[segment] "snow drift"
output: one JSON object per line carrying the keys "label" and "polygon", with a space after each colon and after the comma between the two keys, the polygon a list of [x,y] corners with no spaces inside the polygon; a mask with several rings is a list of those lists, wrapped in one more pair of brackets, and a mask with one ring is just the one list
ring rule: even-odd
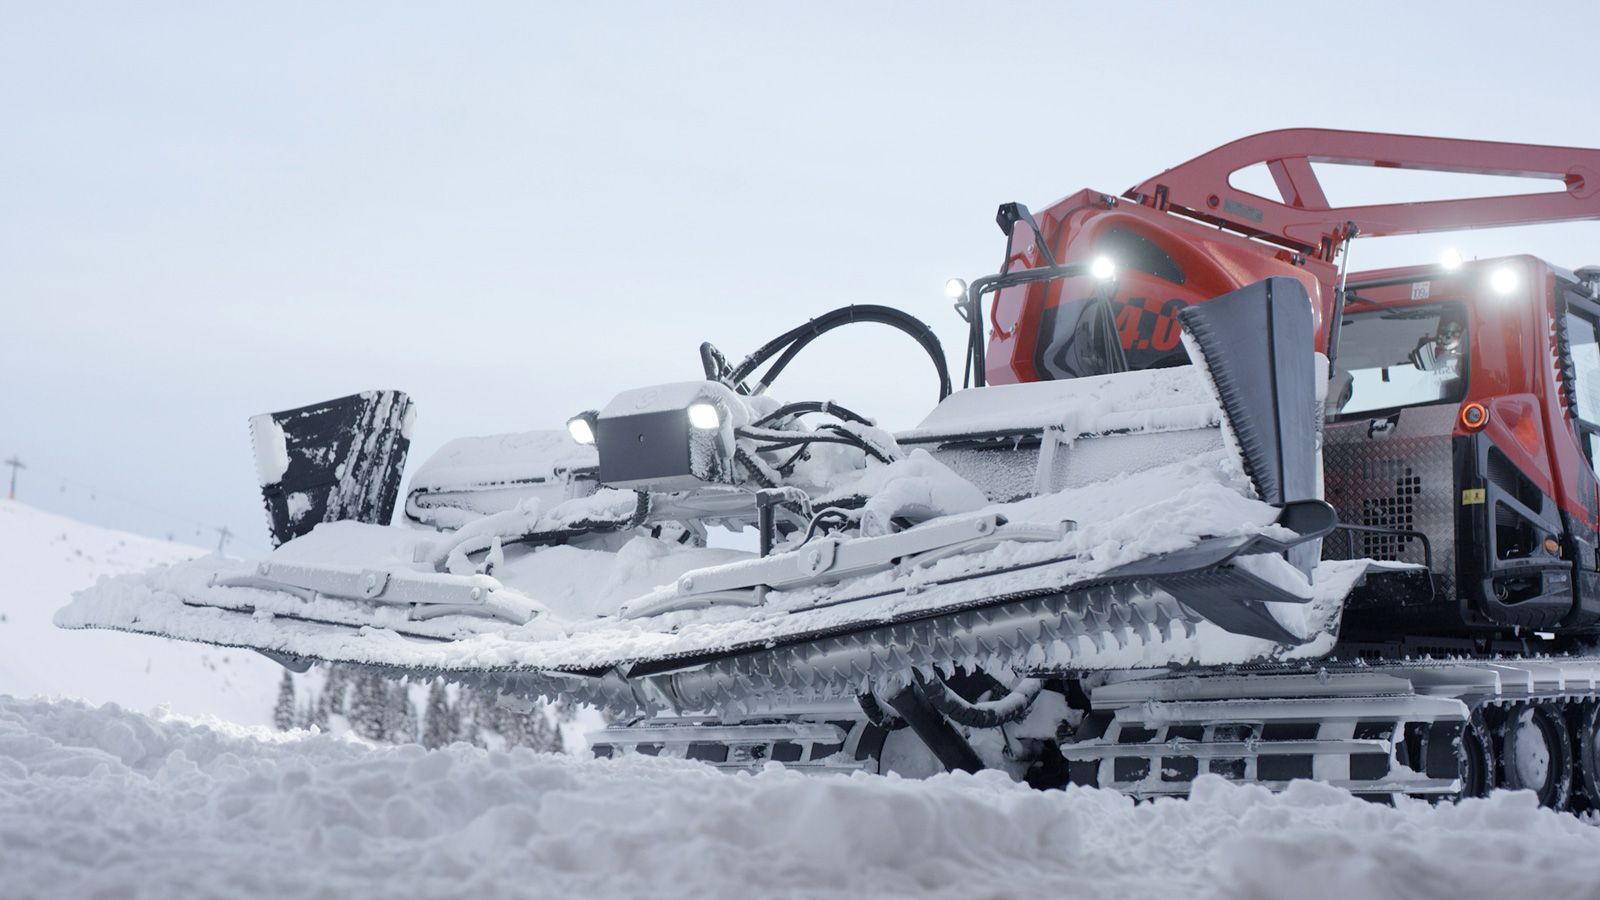
{"label": "snow drift", "polygon": [[1570,816],[1538,809],[1530,793],[1505,794],[1436,808],[1416,800],[1385,808],[1317,783],[1297,783],[1281,796],[1207,776],[1196,782],[1193,799],[1140,803],[1098,790],[1032,791],[999,774],[943,775],[921,782],[870,776],[808,777],[774,767],[753,776],[721,774],[694,763],[659,759],[587,760],[515,750],[385,748],[321,734],[283,734],[69,703],[0,699],[0,880],[9,896],[696,896],[1020,896],[1415,897],[1594,896],[1600,880],[1600,831]]}
{"label": "snow drift", "polygon": [[139,710],[165,705],[182,714],[211,715],[246,724],[268,725],[281,668],[250,651],[212,647],[111,632],[66,632],[52,625],[52,616],[76,591],[92,586],[99,578],[121,575],[204,556],[205,550],[92,526],[11,501],[0,501],[0,614],[0,693],[16,696],[44,695],[73,697],[97,703],[113,702]]}

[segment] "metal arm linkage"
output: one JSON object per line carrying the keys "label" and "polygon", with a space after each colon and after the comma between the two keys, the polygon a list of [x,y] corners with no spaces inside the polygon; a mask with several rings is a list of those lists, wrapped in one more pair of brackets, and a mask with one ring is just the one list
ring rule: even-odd
{"label": "metal arm linkage", "polygon": [[[1147,206],[1191,217],[1332,261],[1351,224],[1365,237],[1600,219],[1600,150],[1321,129],[1286,129],[1244,137],[1172,168],[1131,188],[1123,196]],[[1459,199],[1340,207],[1331,206],[1311,163],[1332,164],[1547,179],[1561,182],[1565,190]],[[1255,164],[1266,164],[1282,197],[1266,198],[1232,187],[1229,176]]]}

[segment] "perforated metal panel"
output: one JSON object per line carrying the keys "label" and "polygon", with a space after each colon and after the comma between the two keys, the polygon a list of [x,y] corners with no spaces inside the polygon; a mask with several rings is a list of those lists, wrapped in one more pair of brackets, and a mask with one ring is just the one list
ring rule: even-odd
{"label": "perforated metal panel", "polygon": [[[1400,410],[1397,422],[1387,417],[1328,424],[1323,438],[1326,499],[1337,510],[1341,522],[1422,533],[1432,543],[1433,569],[1447,595],[1453,593],[1455,574],[1455,487],[1451,438],[1456,411],[1454,404]],[[1337,532],[1324,541],[1324,557],[1332,559],[1371,558],[1376,560],[1424,563],[1423,542],[1414,536],[1394,533]]]}

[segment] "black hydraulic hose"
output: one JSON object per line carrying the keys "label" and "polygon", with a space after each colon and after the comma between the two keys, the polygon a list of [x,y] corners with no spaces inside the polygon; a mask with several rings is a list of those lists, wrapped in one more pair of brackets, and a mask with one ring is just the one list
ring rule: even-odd
{"label": "black hydraulic hose", "polygon": [[720,381],[728,374],[728,366],[725,359],[715,346],[709,342],[703,342],[700,346],[700,353],[703,369],[707,380]]}
{"label": "black hydraulic hose", "polygon": [[[489,538],[499,537],[503,545],[522,544],[541,546],[565,543],[573,538],[598,533],[626,532],[642,526],[649,517],[652,506],[651,495],[645,491],[636,491],[636,508],[627,521],[584,519],[569,523],[565,527],[544,531],[534,531],[519,535],[483,535]],[[468,555],[486,551],[492,545],[482,542],[481,537],[475,542],[482,545],[466,551]]]}
{"label": "black hydraulic hose", "polygon": [[773,339],[749,355],[733,369],[728,378],[729,383],[737,384],[750,377],[758,367],[774,356],[779,357],[761,377],[755,391],[770,385],[783,370],[808,344],[828,331],[857,322],[875,323],[894,327],[915,339],[933,361],[939,380],[939,399],[943,400],[953,389],[942,345],[930,327],[909,313],[881,305],[852,305],[830,311]]}
{"label": "black hydraulic hose", "polygon": [[955,691],[936,673],[932,679],[919,678],[919,683],[930,705],[955,722],[974,728],[991,728],[1017,721],[1026,717],[1042,687],[1042,682],[1033,678],[1023,678],[1016,682],[1005,696],[997,700],[977,703],[968,701]]}
{"label": "black hydraulic hose", "polygon": [[999,274],[976,279],[968,287],[965,298],[969,328],[964,387],[969,383],[978,387],[986,386],[986,351],[983,321],[983,295],[1017,285],[1045,282],[1089,273],[1089,263],[1053,264],[1033,269],[1009,270],[1009,254],[1007,264]]}
{"label": "black hydraulic hose", "polygon": [[842,525],[854,521],[847,511],[835,507],[831,507],[815,513],[809,522],[798,547],[803,546],[811,540],[817,532],[817,528],[826,520],[835,520]]}
{"label": "black hydraulic hose", "polygon": [[874,459],[886,464],[894,460],[879,449],[857,435],[842,429],[829,429],[828,433],[812,432],[796,432],[793,437],[779,438],[748,433],[741,429],[736,429],[735,433],[740,437],[761,443],[756,449],[760,452],[768,452],[795,447],[803,447],[813,443],[831,443],[856,447]]}
{"label": "black hydraulic hose", "polygon": [[887,698],[887,702],[949,771],[977,772],[985,767],[967,740],[933,707],[916,681],[912,681],[892,697]]}
{"label": "black hydraulic hose", "polygon": [[[734,459],[746,467],[749,478],[766,490],[781,490],[782,486],[764,473],[760,462],[742,446],[736,446]],[[803,502],[781,501],[776,504],[789,510],[802,519],[809,519],[812,514],[808,500]]]}
{"label": "black hydraulic hose", "polygon": [[754,421],[750,427],[763,427],[770,423],[786,417],[799,415],[811,412],[823,413],[843,420],[865,425],[872,425],[868,419],[831,401],[799,401],[786,404],[773,412]]}
{"label": "black hydraulic hose", "polygon": [[889,710],[885,710],[882,705],[874,695],[869,692],[857,696],[858,703],[870,724],[891,731],[906,727],[905,721]]}
{"label": "black hydraulic hose", "polygon": [[1121,338],[1116,326],[1111,297],[1102,294],[1096,298],[1088,312],[1095,317],[1101,341],[1105,352],[1103,361],[1105,374],[1128,372],[1128,365]]}
{"label": "black hydraulic hose", "polygon": [[866,439],[842,426],[831,424],[823,424],[821,429],[845,439],[849,443],[856,445],[868,455],[881,462],[886,464],[893,461],[889,455]]}
{"label": "black hydraulic hose", "polygon": [[830,433],[814,432],[777,432],[769,430],[753,432],[742,429],[735,429],[735,433],[738,437],[758,443],[757,451],[766,452],[816,443],[834,443],[860,447],[860,443],[856,440]]}
{"label": "black hydraulic hose", "polygon": [[792,474],[793,468],[809,451],[809,445],[800,445],[786,460],[774,466],[774,470],[786,477]]}

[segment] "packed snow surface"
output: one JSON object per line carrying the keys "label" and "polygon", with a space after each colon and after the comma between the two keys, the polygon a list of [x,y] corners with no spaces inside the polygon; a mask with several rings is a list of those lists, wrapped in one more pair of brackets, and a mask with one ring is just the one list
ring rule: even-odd
{"label": "packed snow surface", "polygon": [[597,454],[594,448],[575,444],[564,431],[533,431],[456,439],[446,444],[425,461],[410,478],[410,490],[447,490],[465,483],[483,485],[534,479],[551,479],[558,475],[558,468],[597,465]]}
{"label": "packed snow surface", "polygon": [[1527,791],[1436,807],[1417,800],[1382,807],[1318,783],[1298,782],[1280,796],[1202,776],[1191,799],[1140,803],[1098,790],[1032,791],[996,773],[941,775],[923,782],[864,775],[805,776],[774,767],[754,775],[726,775],[692,762],[639,757],[611,761],[469,748],[379,748],[348,737],[264,731],[80,705],[0,697],[0,880],[7,897],[449,897],[1020,896],[1270,898],[1594,896],[1600,891],[1600,831],[1572,816],[1541,810]]}
{"label": "packed snow surface", "polygon": [[0,500],[0,693],[16,696],[44,695],[74,697],[97,703],[112,702],[143,711],[164,703],[180,714],[217,716],[240,723],[268,724],[281,667],[250,651],[219,648],[107,631],[69,632],[53,626],[52,615],[74,592],[91,586],[101,577],[128,574],[205,555],[205,550],[91,526],[13,501]]}
{"label": "packed snow surface", "polygon": [[1220,424],[1222,414],[1204,377],[1194,365],[1062,380],[988,386],[980,390],[961,390],[944,399],[916,428],[896,434],[902,442],[913,442],[931,437],[1058,427],[1065,439],[1120,430],[1161,431],[1189,429]]}

